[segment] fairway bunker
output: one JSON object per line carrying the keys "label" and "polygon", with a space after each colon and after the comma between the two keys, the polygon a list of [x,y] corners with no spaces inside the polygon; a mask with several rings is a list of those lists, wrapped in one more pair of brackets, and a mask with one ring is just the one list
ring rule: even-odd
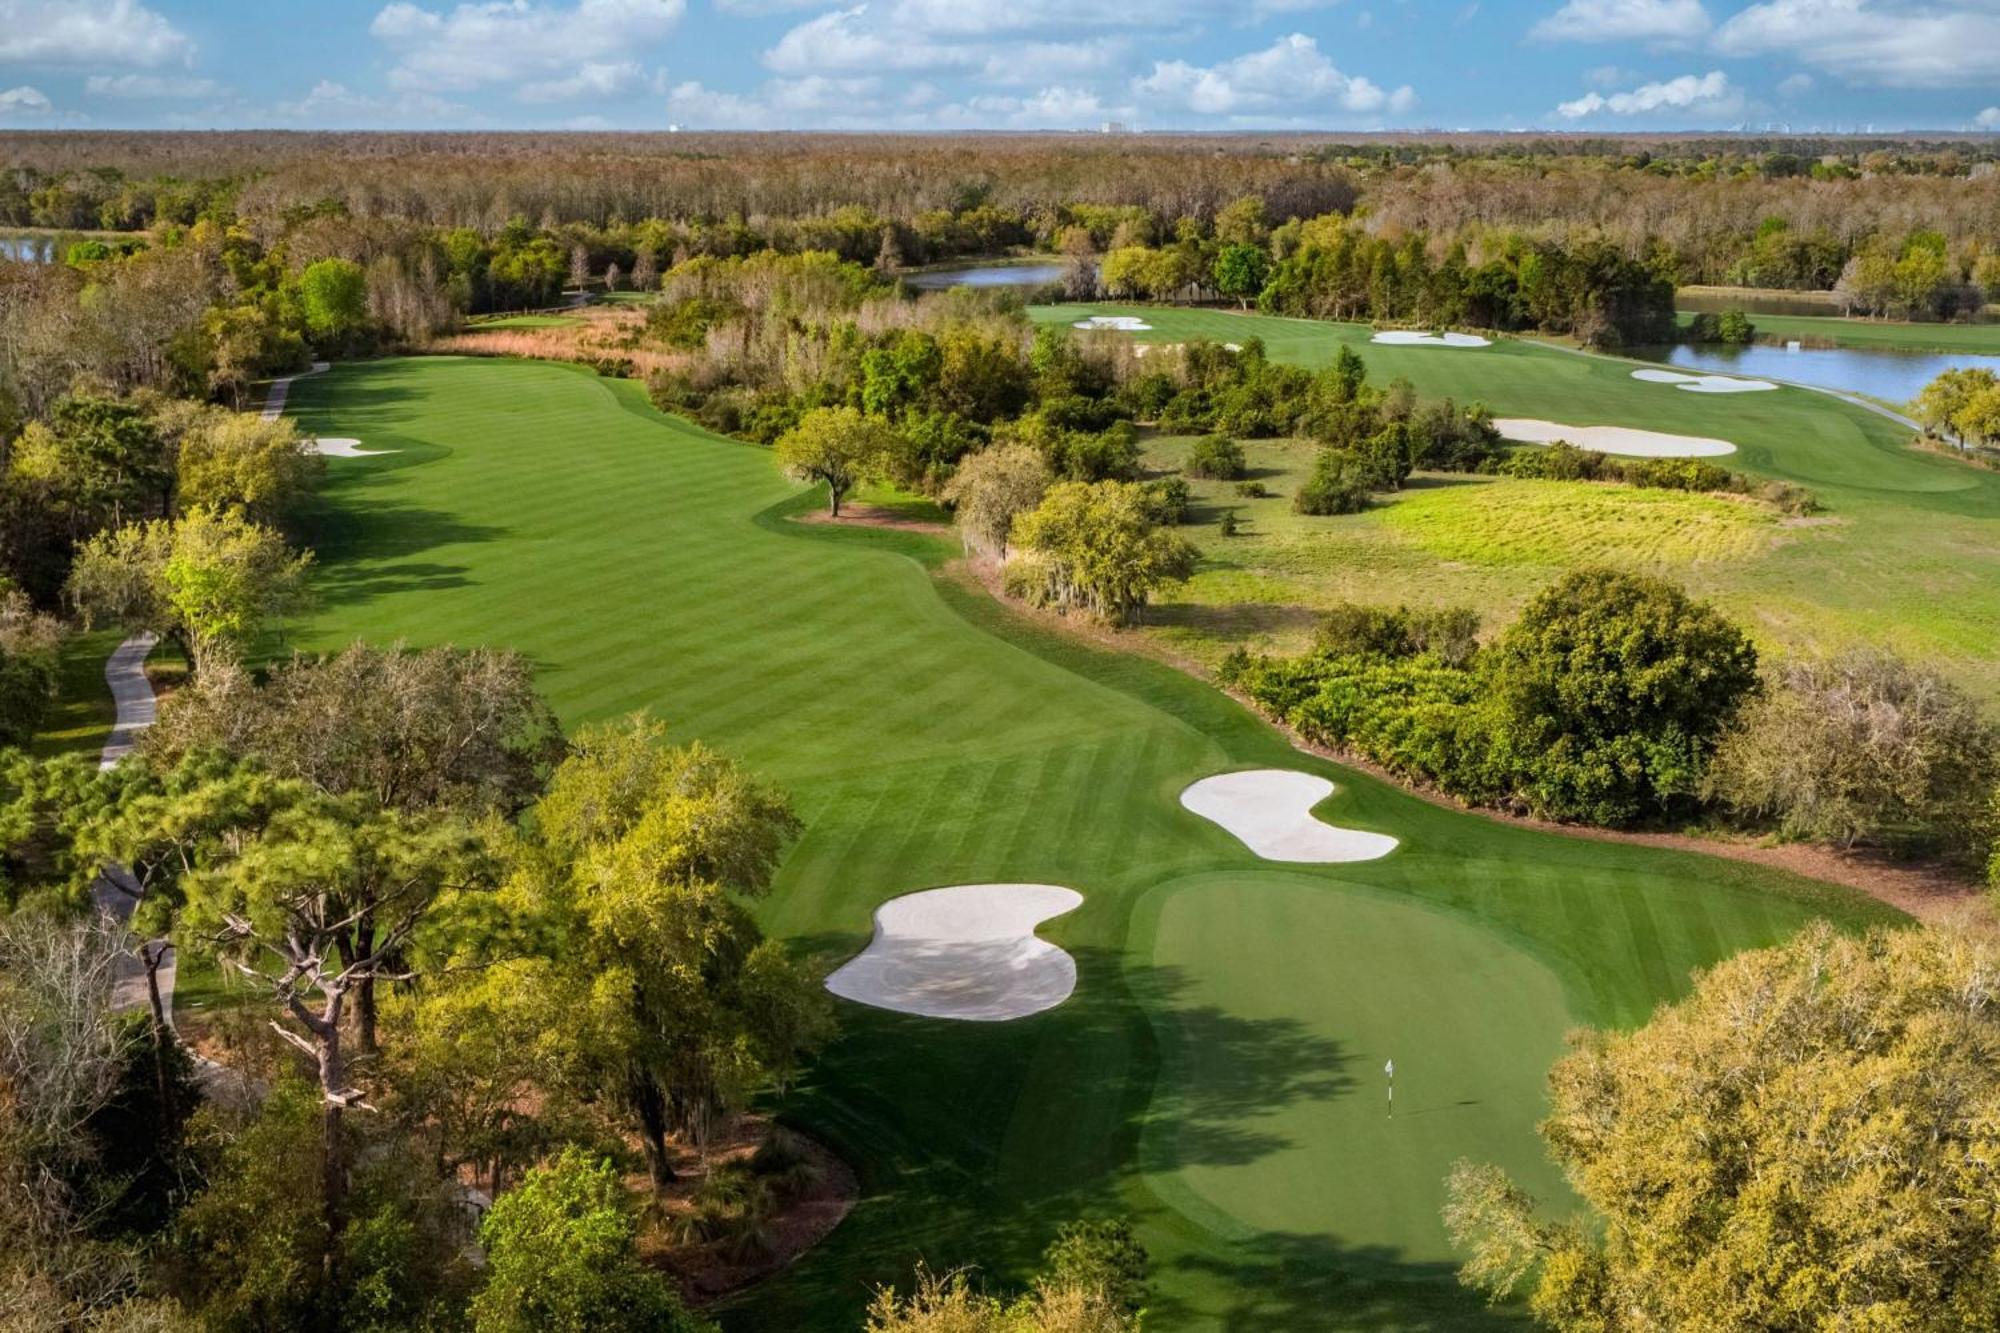
{"label": "fairway bunker", "polygon": [[1407,346],[1425,346],[1459,348],[1477,348],[1491,346],[1491,340],[1480,336],[1447,331],[1441,334],[1408,330],[1376,332],[1371,338],[1371,342],[1384,345]]}
{"label": "fairway bunker", "polygon": [[1150,331],[1152,326],[1140,318],[1127,316],[1093,316],[1076,322],[1073,327],[1084,330],[1107,330],[1129,332]]}
{"label": "fairway bunker", "polygon": [[348,437],[318,437],[309,440],[311,452],[327,457],[353,458],[370,457],[396,452],[392,450],[369,450],[360,448],[360,440]]}
{"label": "fairway bunker", "polygon": [[1577,426],[1536,419],[1496,418],[1492,423],[1504,439],[1542,445],[1563,442],[1588,451],[1632,457],[1713,457],[1736,453],[1736,446],[1728,441],[1616,426]]}
{"label": "fairway bunker", "polygon": [[1075,988],[1076,962],[1067,952],[1036,937],[1038,923],[1074,910],[1084,899],[1077,891],[1055,885],[997,883],[953,886],[907,894],[882,904],[874,914],[875,934],[867,948],[826,978],[825,987],[833,994],[871,1006],[919,1016],[983,1022],[1007,1021],[1050,1009],[1066,1000]]}
{"label": "fairway bunker", "polygon": [[1193,783],[1181,793],[1180,802],[1187,809],[1223,827],[1263,859],[1290,862],[1335,863],[1378,859],[1397,848],[1398,840],[1389,835],[1332,826],[1312,817],[1311,809],[1333,793],[1335,784],[1323,778],[1292,770],[1260,769],[1212,776]]}
{"label": "fairway bunker", "polygon": [[1770,391],[1779,387],[1774,383],[1765,380],[1743,379],[1719,375],[1691,375],[1673,371],[1654,369],[1640,369],[1632,372],[1632,378],[1651,383],[1671,384],[1684,391],[1713,394],[1727,394]]}

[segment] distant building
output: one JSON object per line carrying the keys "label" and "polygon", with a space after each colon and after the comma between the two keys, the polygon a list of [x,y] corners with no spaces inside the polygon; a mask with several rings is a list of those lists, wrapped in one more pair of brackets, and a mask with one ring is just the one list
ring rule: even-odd
{"label": "distant building", "polygon": [[1127,127],[1123,122],[1115,121],[1103,121],[1101,126],[1100,132],[1104,134],[1121,134],[1125,132]]}

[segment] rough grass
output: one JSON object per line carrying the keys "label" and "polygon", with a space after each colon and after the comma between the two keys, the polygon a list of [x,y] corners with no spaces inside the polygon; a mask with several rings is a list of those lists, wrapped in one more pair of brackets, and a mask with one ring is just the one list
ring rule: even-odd
{"label": "rough grass", "polygon": [[[298,384],[292,402],[307,429],[352,433],[402,452],[333,469],[313,530],[323,608],[299,637],[314,649],[365,639],[505,645],[526,652],[567,724],[648,709],[790,790],[806,826],[758,913],[766,928],[824,971],[866,945],[873,908],[898,893],[959,882],[1033,881],[1073,885],[1087,902],[1043,932],[1079,959],[1078,992],[1056,1010],[1011,1024],[954,1024],[841,1005],[842,1037],[816,1064],[787,1113],[856,1164],[866,1197],[822,1246],[724,1311],[732,1329],[854,1328],[873,1283],[905,1281],[917,1259],[1017,1281],[1066,1217],[1131,1212],[1156,1262],[1152,1323],[1169,1330],[1478,1329],[1510,1325],[1455,1283],[1439,1233],[1440,1165],[1458,1155],[1515,1163],[1545,1195],[1561,1197],[1534,1137],[1540,1074],[1570,1023],[1631,1023],[1687,988],[1689,972],[1827,913],[1846,923],[1888,918],[1872,903],[1747,865],[1529,832],[1454,812],[1302,754],[1207,685],[1148,660],[1041,632],[935,569],[957,552],[947,537],[794,522],[821,499],[780,478],[768,454],[656,414],[636,386],[533,362],[432,357],[346,365]],[[1272,868],[1175,800],[1192,779],[1238,766],[1294,766],[1337,781],[1327,817],[1404,839],[1390,858],[1331,871]],[[1412,1116],[1364,1136],[1384,1047],[1411,1073]]]}
{"label": "rough grass", "polygon": [[1481,484],[1406,491],[1371,513],[1374,520],[1442,559],[1497,566],[1604,563],[1652,568],[1750,557],[1769,549],[1779,534],[1775,514],[1763,506],[1730,498],[1596,483],[1495,479]]}
{"label": "rough grass", "polygon": [[[1772,651],[1818,651],[1869,642],[1937,661],[1976,694],[2000,700],[2000,473],[1909,447],[1909,431],[1893,421],[1822,393],[1792,388],[1744,396],[1681,394],[1629,378],[1637,362],[1570,352],[1518,338],[1471,350],[1373,345],[1366,327],[1214,311],[1092,304],[1034,308],[1034,319],[1065,324],[1092,314],[1139,314],[1153,326],[1141,341],[1264,339],[1274,358],[1310,366],[1324,365],[1344,343],[1358,351],[1377,383],[1406,376],[1423,397],[1486,404],[1498,415],[1623,425],[1732,440],[1740,451],[1724,461],[1730,469],[1805,485],[1826,507],[1823,527],[1786,529],[1762,548],[1729,558],[1671,562],[1662,568],[1745,624]],[[1291,629],[1331,600],[1472,604],[1496,623],[1566,563],[1493,565],[1437,556],[1409,543],[1387,550],[1384,525],[1340,519],[1298,525],[1282,503],[1222,499],[1249,521],[1245,537],[1220,538],[1216,500],[1197,483],[1196,493],[1209,498],[1188,533],[1210,558],[1206,569],[1258,575],[1254,607],[1230,600],[1241,579],[1213,580],[1206,572],[1155,616],[1156,629],[1196,656],[1218,656],[1244,634],[1279,647],[1297,644]],[[1252,453],[1279,471],[1266,482],[1288,497],[1302,455]],[[1270,577],[1289,585],[1290,602],[1272,596]]]}
{"label": "rough grass", "polygon": [[484,331],[569,328],[582,326],[586,321],[576,317],[568,316],[530,314],[471,320],[467,326],[469,331]]}

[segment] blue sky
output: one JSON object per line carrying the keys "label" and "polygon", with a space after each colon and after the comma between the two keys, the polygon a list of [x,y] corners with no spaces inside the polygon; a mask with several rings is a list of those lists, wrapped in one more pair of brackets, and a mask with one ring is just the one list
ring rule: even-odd
{"label": "blue sky", "polygon": [[1796,129],[2000,129],[2000,0],[866,0],[318,0],[0,0],[0,127],[631,128],[958,129],[1096,128],[1106,120],[1146,129],[1540,128],[1602,131],[1784,126]]}

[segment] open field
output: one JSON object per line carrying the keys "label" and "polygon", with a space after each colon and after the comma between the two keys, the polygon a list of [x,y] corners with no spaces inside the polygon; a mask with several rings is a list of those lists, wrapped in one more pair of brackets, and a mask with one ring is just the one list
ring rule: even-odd
{"label": "open field", "polygon": [[[1077,889],[1085,903],[1040,932],[1077,959],[1077,991],[1057,1009],[1009,1023],[955,1023],[842,1004],[842,1037],[815,1065],[793,1113],[857,1166],[865,1197],[830,1240],[725,1312],[738,1329],[853,1327],[874,1283],[906,1279],[915,1259],[1018,1278],[1062,1219],[1097,1210],[1133,1212],[1156,1264],[1152,1323],[1171,1330],[1450,1329],[1507,1326],[1454,1283],[1438,1215],[1444,1169],[1460,1154],[1504,1163],[1534,1189],[1561,1196],[1534,1136],[1544,1070],[1570,1023],[1636,1023],[1701,965],[1786,934],[1817,913],[1852,923],[1886,918],[1887,909],[1775,872],[1673,852],[1553,836],[1456,813],[1291,750],[1271,729],[1207,686],[1144,657],[1103,651],[1035,628],[938,569],[956,549],[936,535],[793,522],[815,502],[778,474],[769,455],[656,413],[637,386],[546,363],[443,357],[347,364],[296,385],[291,405],[306,430],[357,436],[398,453],[334,464],[313,524],[322,609],[293,639],[327,649],[356,638],[512,646],[530,655],[566,724],[648,709],[791,790],[806,828],[759,913],[767,928],[828,970],[865,947],[875,906],[912,890],[963,883],[1044,883]],[[1338,783],[1325,818],[1402,840],[1380,861],[1276,868],[1176,801],[1192,780],[1243,766],[1303,769]],[[1380,1069],[1396,1060],[1398,1117],[1386,1118]],[[1666,392],[1664,410],[1702,416],[1706,403]],[[1599,365],[1578,358],[1563,370],[1595,386]],[[1559,355],[1507,346],[1502,361]]]}
{"label": "open field", "polygon": [[[1800,339],[1821,345],[1916,352],[2000,354],[2000,323],[1965,324],[1961,323],[1909,322],[1806,315],[1755,315],[1751,317],[1759,341]],[[1684,312],[1680,320],[1684,327],[1692,317]]]}
{"label": "open field", "polygon": [[[1740,447],[1722,463],[1755,476],[1797,482],[1816,494],[1825,511],[1808,524],[1768,522],[1754,511],[1737,524],[1689,497],[1613,499],[1603,487],[1568,491],[1591,500],[1565,515],[1550,491],[1458,478],[1431,478],[1359,515],[1301,520],[1285,506],[1311,460],[1308,446],[1252,441],[1245,448],[1279,500],[1243,502],[1228,483],[1193,482],[1196,522],[1187,532],[1208,558],[1196,579],[1152,618],[1196,656],[1215,657],[1241,639],[1296,648],[1315,610],[1337,600],[1476,605],[1495,623],[1581,553],[1674,577],[1742,622],[1767,646],[1809,651],[1864,640],[1943,662],[1969,689],[2000,697],[2000,474],[1908,448],[1904,426],[1829,395],[1790,387],[1758,394],[1710,396],[1631,379],[1635,363],[1510,338],[1478,349],[1374,345],[1367,328],[1219,311],[1119,306],[1036,307],[1035,319],[1068,324],[1091,315],[1141,315],[1153,326],[1143,342],[1264,339],[1273,358],[1317,367],[1347,343],[1363,358],[1375,383],[1406,376],[1423,396],[1486,404],[1496,413],[1726,438]],[[1149,447],[1149,467],[1177,467],[1182,446],[1163,440]],[[1216,526],[1231,505],[1250,523],[1243,537],[1223,538]],[[1437,488],[1485,487],[1447,500]]]}
{"label": "open field", "polygon": [[475,331],[568,328],[582,326],[586,321],[575,317],[555,315],[525,314],[473,320],[467,324],[467,329]]}

